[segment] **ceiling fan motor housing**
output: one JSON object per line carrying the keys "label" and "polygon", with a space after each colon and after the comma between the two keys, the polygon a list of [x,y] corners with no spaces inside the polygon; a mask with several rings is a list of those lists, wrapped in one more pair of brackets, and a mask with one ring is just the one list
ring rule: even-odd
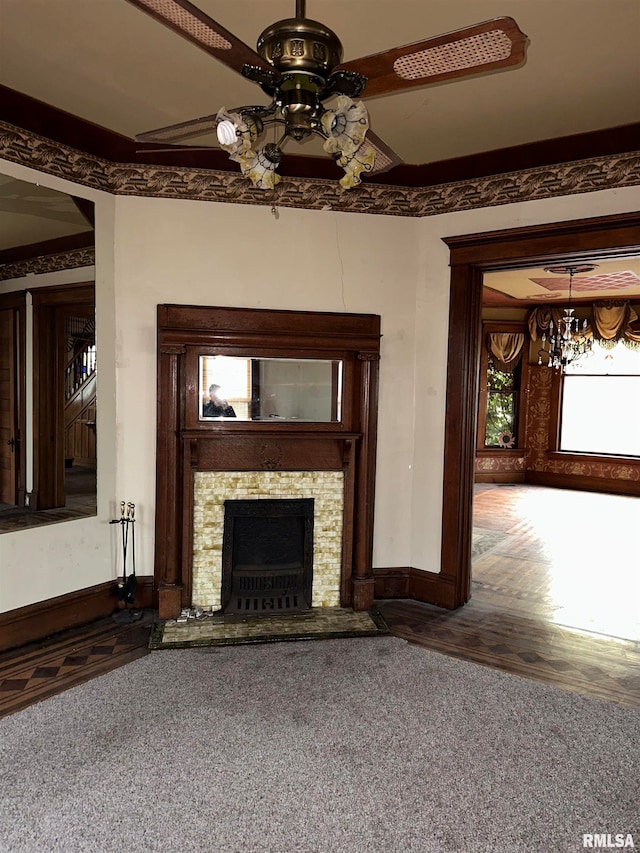
{"label": "ceiling fan motor housing", "polygon": [[304,18],[292,18],[277,22],[263,31],[257,42],[257,52],[280,73],[280,81],[273,93],[285,119],[288,135],[300,140],[314,131],[323,110],[321,106],[327,79],[333,68],[342,61],[342,45],[337,35],[323,24]]}
{"label": "ceiling fan motor housing", "polygon": [[277,22],[264,30],[258,39],[257,46],[257,53],[284,75],[288,72],[306,73],[320,78],[324,82],[333,68],[341,63],[343,54],[342,45],[337,35],[323,24],[306,18],[292,18]]}

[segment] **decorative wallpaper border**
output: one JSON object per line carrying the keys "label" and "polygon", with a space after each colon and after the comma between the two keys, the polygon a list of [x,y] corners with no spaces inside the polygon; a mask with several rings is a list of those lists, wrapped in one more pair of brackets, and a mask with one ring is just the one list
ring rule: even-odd
{"label": "decorative wallpaper border", "polygon": [[421,188],[411,188],[363,183],[357,189],[343,190],[337,181],[285,177],[272,192],[258,190],[239,174],[192,168],[115,163],[77,150],[0,121],[0,157],[92,188],[116,194],[211,201],[221,203],[237,203],[387,215],[420,217],[512,203],[635,185],[640,185],[640,151],[590,159]]}
{"label": "decorative wallpaper border", "polygon": [[19,278],[29,274],[38,275],[62,270],[66,270],[95,265],[95,251],[92,246],[80,249],[32,258],[9,264],[0,265],[0,281]]}

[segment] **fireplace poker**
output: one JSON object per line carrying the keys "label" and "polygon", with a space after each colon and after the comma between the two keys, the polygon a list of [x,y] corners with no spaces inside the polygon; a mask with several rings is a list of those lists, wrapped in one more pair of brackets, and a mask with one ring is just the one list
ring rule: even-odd
{"label": "fireplace poker", "polygon": [[[124,609],[112,617],[114,621],[122,623],[134,621],[142,617],[142,613],[133,613],[127,608],[134,603],[137,584],[135,557],[135,503],[120,501],[120,519],[114,519],[109,523],[121,525],[122,548],[123,554],[122,582],[118,587],[118,598],[124,605]],[[131,552],[132,572],[127,576],[127,561],[129,533],[131,529]]]}

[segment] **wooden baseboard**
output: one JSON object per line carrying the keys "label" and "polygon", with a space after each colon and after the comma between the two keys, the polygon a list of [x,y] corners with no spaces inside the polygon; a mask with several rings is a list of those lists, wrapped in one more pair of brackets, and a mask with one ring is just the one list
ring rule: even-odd
{"label": "wooden baseboard", "polygon": [[558,474],[547,472],[527,471],[525,483],[585,491],[592,491],[640,497],[640,481],[624,480],[608,478],[590,477],[579,475]]}
{"label": "wooden baseboard", "polygon": [[374,597],[377,599],[403,599],[410,598],[409,587],[410,589],[410,582],[411,568],[407,567],[401,567],[397,568],[373,568],[373,574],[375,583],[374,590]]}
{"label": "wooden baseboard", "polygon": [[398,567],[394,568],[376,568],[372,570],[375,580],[375,598],[384,599],[411,599],[450,609],[455,609],[455,579],[444,575],[408,567]]}
{"label": "wooden baseboard", "polygon": [[[100,584],[0,614],[0,651],[4,651],[37,641],[64,630],[91,622],[110,615],[118,609],[117,584],[115,580]],[[154,605],[153,576],[139,576],[134,605],[137,608],[150,608]]]}
{"label": "wooden baseboard", "polygon": [[497,473],[489,472],[476,472],[473,480],[477,483],[494,483],[499,484],[503,483],[508,484],[525,482],[525,472],[501,472]]}

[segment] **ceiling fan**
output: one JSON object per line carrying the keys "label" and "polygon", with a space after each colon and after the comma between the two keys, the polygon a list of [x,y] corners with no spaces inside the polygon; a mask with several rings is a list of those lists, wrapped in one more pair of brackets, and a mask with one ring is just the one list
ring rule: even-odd
{"label": "ceiling fan", "polygon": [[[268,190],[281,179],[276,171],[286,139],[301,141],[314,134],[324,139],[323,149],[333,156],[345,173],[340,182],[343,187],[357,186],[363,174],[383,173],[402,161],[370,128],[365,105],[353,98],[385,95],[422,85],[456,79],[518,65],[524,60],[526,37],[511,17],[498,18],[383,52],[342,63],[342,42],[326,25],[305,17],[305,0],[296,0],[295,17],[279,21],[266,28],[258,38],[256,52],[187,0],[127,0],[259,86],[271,100],[268,105],[242,106],[136,135],[138,142],[175,143],[215,129],[219,143],[256,187]],[[279,125],[283,131],[280,139],[255,149],[266,126]],[[328,109],[324,103],[334,98],[335,108]]]}

